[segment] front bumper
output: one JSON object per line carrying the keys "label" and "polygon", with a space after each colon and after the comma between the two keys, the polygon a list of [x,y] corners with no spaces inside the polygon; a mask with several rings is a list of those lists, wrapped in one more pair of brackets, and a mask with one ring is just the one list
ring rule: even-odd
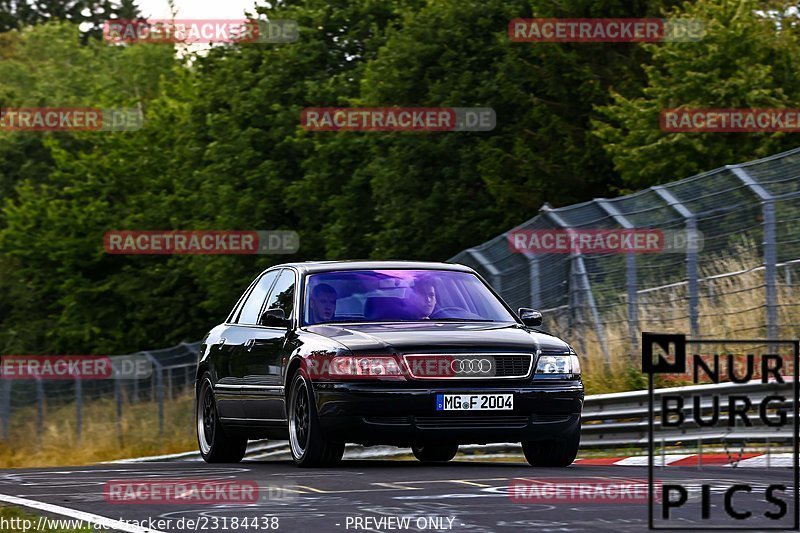
{"label": "front bumper", "polygon": [[[314,383],[315,397],[321,425],[326,437],[335,440],[365,444],[389,444],[403,446],[426,442],[446,442],[462,444],[484,444],[496,442],[513,442],[558,439],[580,429],[580,416],[584,395],[582,383],[578,380],[555,383],[531,383],[524,385],[508,386],[466,385],[457,387],[449,386],[439,388],[429,384],[423,388],[416,384],[405,387],[380,383]],[[455,394],[479,394],[514,393],[514,409],[506,411],[435,411],[435,396],[440,393]]]}

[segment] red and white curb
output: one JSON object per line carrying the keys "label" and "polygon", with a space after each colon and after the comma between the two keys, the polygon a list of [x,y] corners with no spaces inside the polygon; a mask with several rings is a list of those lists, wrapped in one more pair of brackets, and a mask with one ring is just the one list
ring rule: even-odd
{"label": "red and white curb", "polygon": [[[654,466],[715,466],[749,468],[783,467],[793,467],[793,453],[773,453],[768,455],[760,453],[743,453],[733,452],[731,453],[685,454],[674,454],[658,455],[654,457]],[[630,456],[628,457],[598,458],[580,458],[575,461],[576,465],[597,466],[648,466],[648,456]]]}

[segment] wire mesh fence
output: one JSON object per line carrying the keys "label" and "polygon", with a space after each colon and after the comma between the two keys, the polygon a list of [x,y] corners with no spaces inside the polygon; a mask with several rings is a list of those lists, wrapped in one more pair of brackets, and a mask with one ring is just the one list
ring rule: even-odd
{"label": "wire mesh fence", "polygon": [[[182,410],[170,409],[170,402],[193,396],[198,353],[200,342],[180,344],[166,349],[140,352],[134,355],[149,363],[146,377],[129,378],[110,375],[101,379],[89,379],[84,375],[50,378],[46,376],[12,377],[4,374],[0,382],[0,437],[16,448],[34,446],[51,433],[64,442],[81,444],[87,424],[93,424],[114,432],[119,443],[124,442],[134,430],[129,418],[135,417],[146,426],[150,437],[157,439],[172,431],[193,431],[192,419]],[[108,360],[117,361],[118,357],[110,356]],[[137,425],[136,431],[141,431],[141,425]],[[179,411],[181,420],[175,419]]]}
{"label": "wire mesh fence", "polygon": [[[746,164],[726,166],[709,172],[614,199],[600,199],[560,208],[542,207],[537,216],[491,240],[457,254],[450,261],[468,265],[481,272],[513,307],[537,307],[544,312],[545,329],[568,340],[591,360],[608,366],[637,356],[641,331],[688,333],[697,338],[796,338],[800,329],[800,307],[796,285],[800,266],[800,148]],[[651,253],[608,251],[588,254],[583,247],[571,247],[568,253],[555,253],[514,245],[514,235],[558,230],[563,232],[656,230],[665,234],[702,235],[702,245]]]}

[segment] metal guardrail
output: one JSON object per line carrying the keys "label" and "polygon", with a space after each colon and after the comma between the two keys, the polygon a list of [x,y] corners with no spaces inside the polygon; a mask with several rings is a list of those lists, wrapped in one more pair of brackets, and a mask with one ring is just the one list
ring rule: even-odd
{"label": "metal guardrail", "polygon": [[[781,443],[791,442],[793,435],[793,383],[767,383],[753,382],[745,384],[728,383],[656,389],[654,393],[653,414],[661,415],[661,398],[666,394],[680,396],[684,401],[683,411],[689,415],[681,427],[672,429],[654,428],[654,440],[665,445],[694,442],[699,445],[754,441],[758,442]],[[586,396],[582,421],[581,446],[585,448],[648,447],[649,413],[649,393],[645,390],[619,393]],[[747,397],[752,404],[748,414],[751,425],[747,425],[738,417],[734,418],[734,427],[721,427],[719,423],[709,427],[703,427],[694,421],[694,397],[699,397],[700,416],[704,420],[709,420],[712,412],[712,398],[714,394],[726,397],[733,394]],[[779,427],[767,425],[758,414],[758,406],[769,396],[775,395],[785,397],[784,407],[787,423]],[[718,413],[720,417],[729,417],[729,405],[725,402],[720,402]],[[770,413],[769,420],[777,420],[777,413]]]}
{"label": "metal guardrail", "polygon": [[[774,427],[764,424],[759,416],[750,416],[751,426],[736,426],[731,428],[701,427],[695,423],[688,423],[677,429],[665,431],[656,428],[655,437],[659,445],[694,444],[701,449],[705,445],[723,445],[749,443],[784,444],[791,442],[793,433],[793,383],[766,383],[754,382],[745,384],[698,385],[654,390],[654,412],[659,415],[661,410],[661,398],[664,394],[677,395],[685,399],[684,413],[694,415],[693,396],[701,397],[700,407],[703,418],[708,419],[712,410],[712,394],[726,396],[733,393],[746,396],[752,403],[751,414],[755,413],[761,402],[769,396],[776,395],[784,397],[787,423],[784,427]],[[581,448],[647,448],[648,442],[649,406],[647,390],[586,396],[582,420]],[[252,460],[281,460],[290,458],[287,441],[254,441],[249,444],[246,458]],[[354,459],[373,458],[377,459],[405,455],[410,452],[390,446],[374,446],[368,447],[352,444],[347,446],[346,457]],[[478,451],[491,454],[522,453],[518,443],[499,443],[488,445],[470,445],[461,447],[462,452]],[[178,454],[128,459],[113,462],[180,461],[201,461],[197,451]],[[719,416],[728,416],[728,405],[720,404]],[[775,420],[775,412],[769,418]]]}

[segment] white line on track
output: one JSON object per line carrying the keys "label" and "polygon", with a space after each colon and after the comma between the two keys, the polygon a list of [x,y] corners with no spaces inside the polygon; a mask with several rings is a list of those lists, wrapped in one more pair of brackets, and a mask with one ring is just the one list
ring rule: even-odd
{"label": "white line on track", "polygon": [[85,522],[97,525],[105,529],[110,529],[132,533],[165,533],[158,530],[147,528],[97,515],[60,506],[8,495],[0,494],[0,501],[72,518],[85,521]]}

